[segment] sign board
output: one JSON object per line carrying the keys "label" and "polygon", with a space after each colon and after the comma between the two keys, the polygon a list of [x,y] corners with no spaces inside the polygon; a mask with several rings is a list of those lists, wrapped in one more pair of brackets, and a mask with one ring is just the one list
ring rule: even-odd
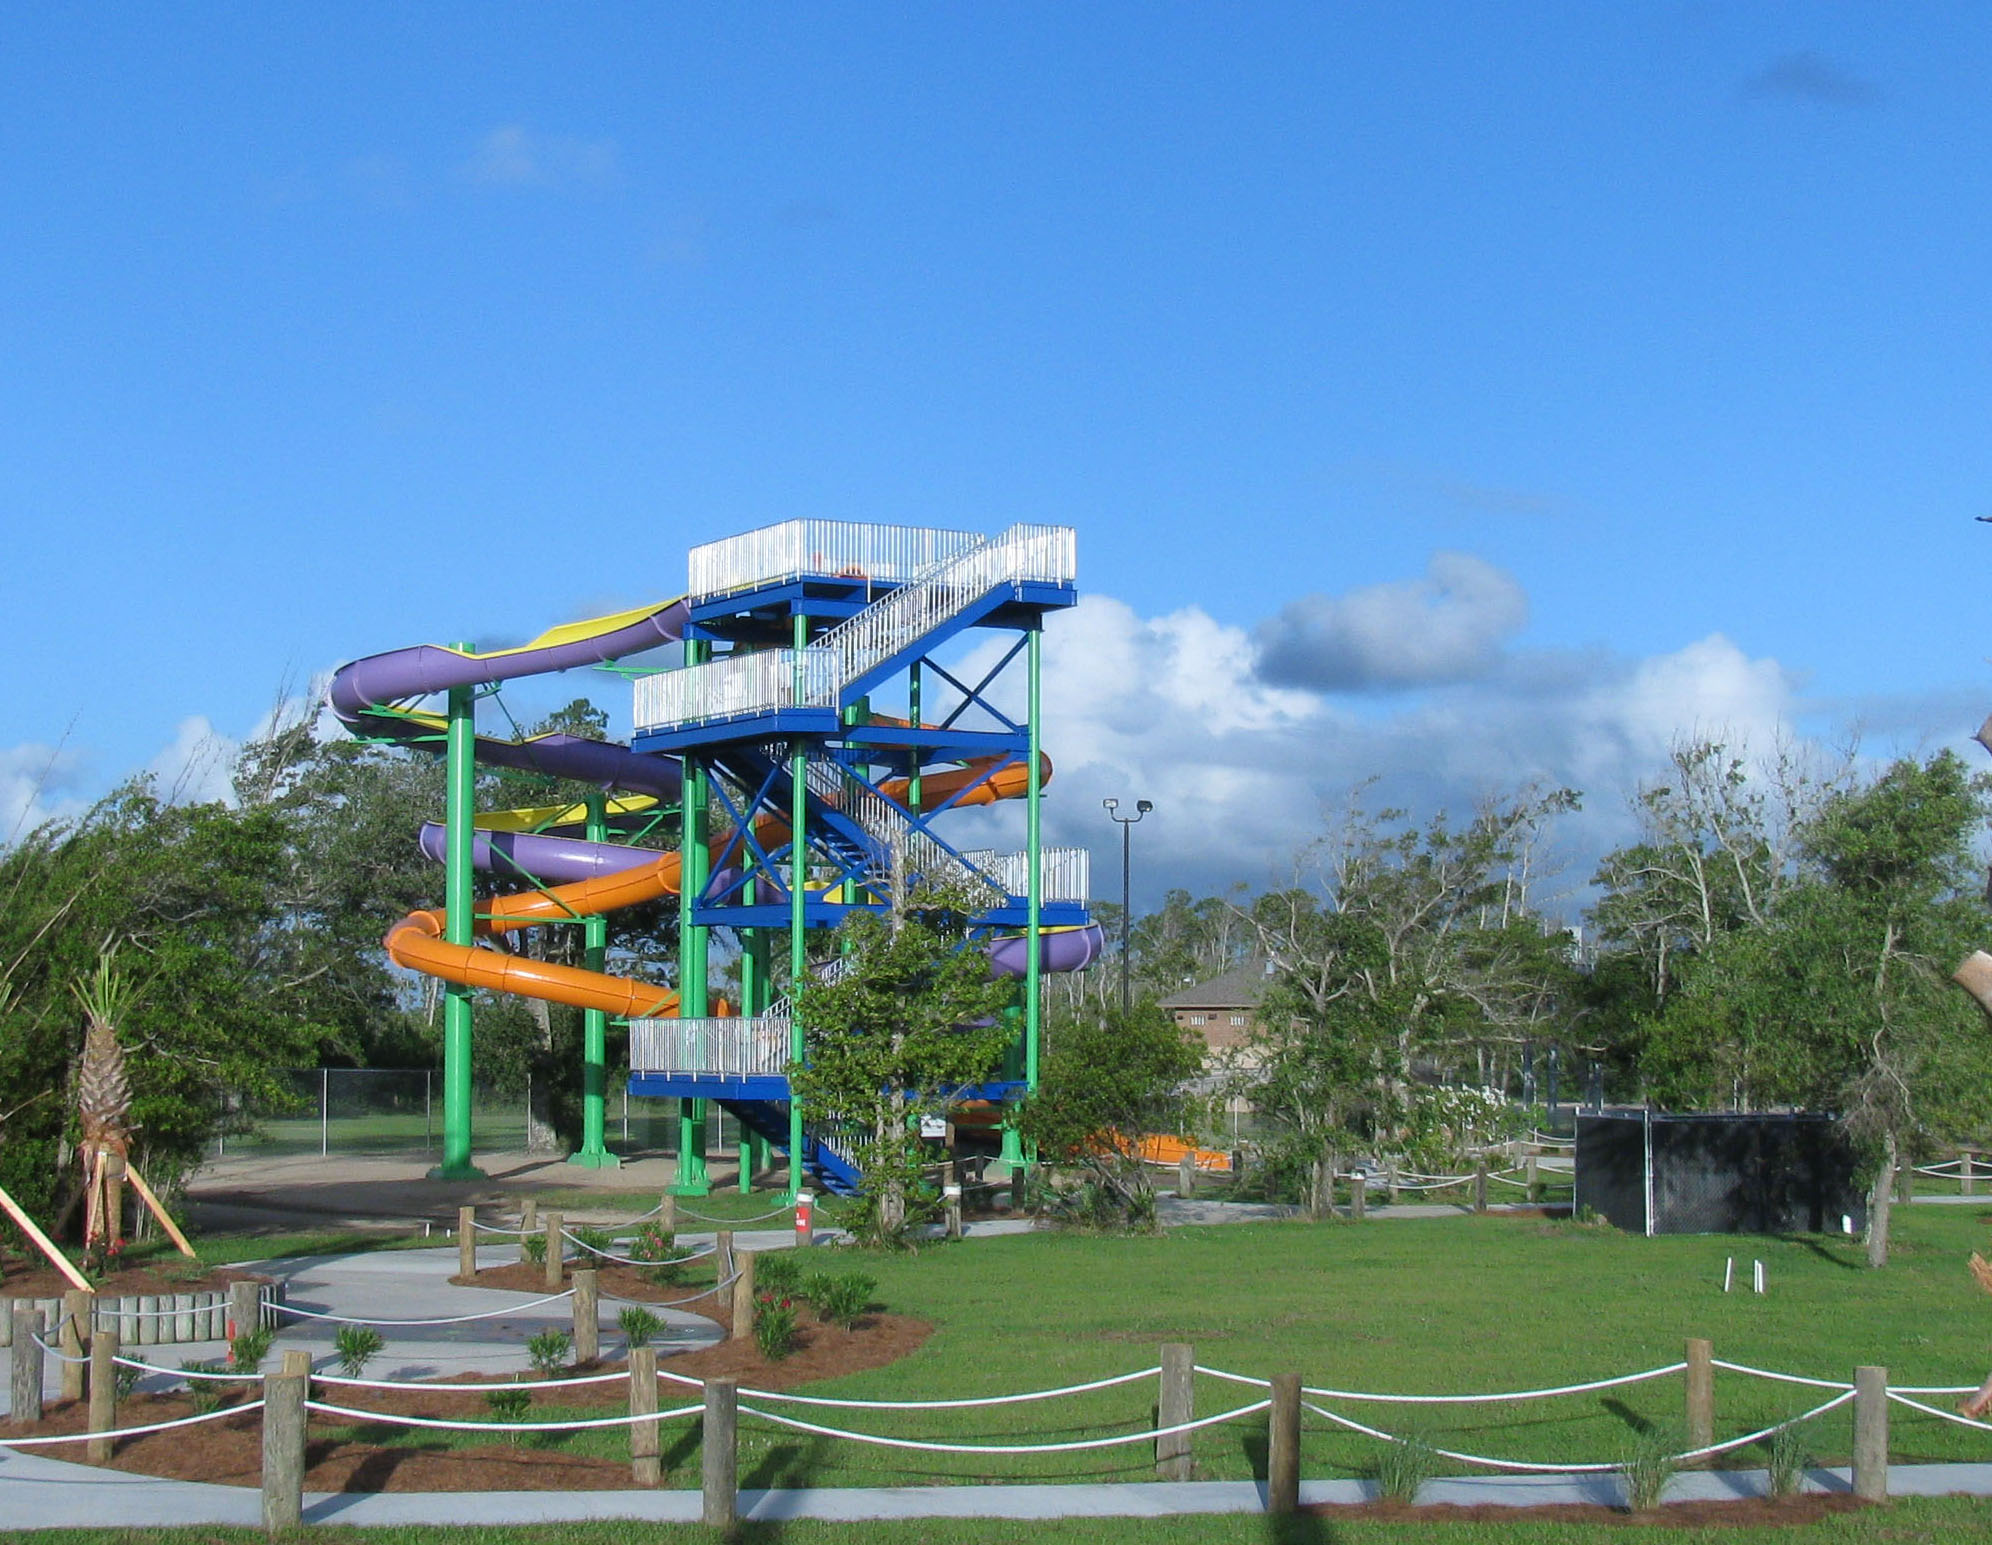
{"label": "sign board", "polygon": [[950,1124],[944,1115],[922,1115],[920,1119],[919,1136],[923,1139],[948,1140]]}

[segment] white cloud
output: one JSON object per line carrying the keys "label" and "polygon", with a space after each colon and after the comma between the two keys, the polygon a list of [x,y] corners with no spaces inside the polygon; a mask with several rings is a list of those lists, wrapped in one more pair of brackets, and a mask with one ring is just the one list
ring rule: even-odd
{"label": "white cloud", "polygon": [[616,174],[616,147],[612,140],[586,141],[572,136],[540,134],[519,123],[495,127],[481,138],[462,170],[471,181],[485,186],[523,188],[600,187],[615,181]]}
{"label": "white cloud", "polygon": [[[1442,809],[1462,816],[1487,794],[1533,782],[1583,792],[1585,809],[1560,828],[1567,890],[1583,888],[1602,853],[1632,836],[1629,795],[1661,771],[1677,738],[1702,733],[1768,750],[1803,708],[1790,673],[1775,660],[1752,658],[1719,634],[1646,659],[1535,650],[1503,656],[1475,681],[1371,695],[1356,703],[1264,680],[1251,631],[1221,623],[1195,607],[1148,619],[1113,598],[1094,595],[1048,620],[1044,650],[1044,746],[1056,769],[1046,806],[1046,841],[1093,849],[1096,897],[1118,894],[1118,838],[1101,809],[1102,798],[1149,799],[1157,806],[1133,836],[1136,895],[1152,903],[1168,885],[1205,892],[1289,882],[1298,853],[1356,787],[1374,778],[1375,798],[1426,817]],[[1021,846],[1021,815],[1008,808],[962,817],[964,845]],[[997,646],[981,643],[956,672],[973,681],[997,658]],[[1021,711],[1015,691],[1005,691],[1004,709]]]}
{"label": "white cloud", "polygon": [[231,773],[242,743],[219,732],[205,716],[197,715],[181,720],[173,741],[152,759],[144,770],[154,778],[159,797],[169,803],[191,804],[232,800]]}
{"label": "white cloud", "polygon": [[1337,595],[1312,594],[1291,602],[1258,629],[1262,674],[1271,682],[1330,691],[1378,690],[1468,680],[1486,674],[1497,662],[1502,644],[1528,621],[1527,597],[1518,583],[1503,570],[1471,554],[1439,551],[1431,557],[1424,578],[1379,584]]}
{"label": "white cloud", "polygon": [[70,748],[29,742],[0,750],[0,851],[47,822],[72,818],[88,807],[80,791],[81,758]]}

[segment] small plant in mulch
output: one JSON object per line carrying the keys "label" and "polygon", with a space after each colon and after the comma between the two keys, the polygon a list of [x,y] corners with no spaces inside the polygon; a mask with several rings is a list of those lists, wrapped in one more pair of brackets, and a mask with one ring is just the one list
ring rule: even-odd
{"label": "small plant in mulch", "polygon": [[274,1331],[268,1327],[257,1327],[239,1332],[229,1343],[229,1361],[234,1371],[248,1373],[258,1372],[274,1341]]}
{"label": "small plant in mulch", "polygon": [[1774,1497],[1784,1498],[1798,1495],[1808,1469],[1815,1459],[1806,1442],[1804,1424],[1795,1423],[1778,1428],[1769,1438],[1767,1461],[1767,1479],[1770,1492]]}
{"label": "small plant in mulch", "polygon": [[[523,1388],[504,1386],[488,1390],[484,1396],[485,1403],[497,1422],[515,1424],[525,1420],[532,1406],[532,1391]],[[521,1435],[518,1431],[507,1433],[507,1441],[517,1445]]]}
{"label": "small plant in mulch", "polygon": [[335,1350],[341,1369],[348,1378],[361,1378],[369,1361],[384,1349],[384,1340],[380,1332],[372,1327],[348,1324],[340,1326],[335,1336]]}
{"label": "small plant in mulch", "polygon": [[[217,1378],[189,1377],[187,1381],[188,1394],[196,1414],[209,1414],[218,1409],[229,1386]],[[214,1360],[188,1360],[180,1363],[180,1372],[191,1375],[220,1374],[229,1371],[221,1362]]]}
{"label": "small plant in mulch", "polygon": [[638,1226],[627,1250],[630,1258],[641,1263],[644,1276],[658,1286],[668,1286],[678,1280],[681,1256],[677,1250],[674,1231],[654,1221],[645,1221]]}
{"label": "small plant in mulch", "polygon": [[1627,1510],[1636,1513],[1644,1513],[1658,1506],[1667,1485],[1678,1468],[1669,1434],[1659,1429],[1649,1429],[1632,1437],[1619,1468]]}
{"label": "small plant in mulch", "polygon": [[609,1231],[598,1227],[584,1226],[571,1230],[571,1239],[590,1257],[589,1264],[593,1265],[603,1258],[614,1255],[614,1240]]}
{"label": "small plant in mulch", "polygon": [[526,1349],[533,1368],[545,1378],[555,1377],[564,1369],[572,1352],[573,1340],[571,1333],[565,1330],[549,1329],[535,1334],[527,1340]]}
{"label": "small plant in mulch", "polygon": [[1437,1455],[1430,1445],[1416,1436],[1401,1441],[1384,1444],[1377,1455],[1372,1471],[1380,1496],[1385,1500],[1414,1505],[1423,1484],[1438,1472]]}
{"label": "small plant in mulch", "polygon": [[136,1393],[138,1382],[144,1370],[120,1361],[115,1370],[115,1399],[120,1402],[128,1400]]}
{"label": "small plant in mulch", "polygon": [[628,1348],[632,1350],[649,1345],[663,1330],[663,1321],[651,1311],[638,1305],[630,1305],[622,1309],[618,1316],[618,1323],[624,1334]]}
{"label": "small plant in mulch", "polygon": [[546,1241],[544,1233],[533,1233],[525,1236],[520,1243],[524,1258],[536,1265],[544,1265],[546,1257]]}
{"label": "small plant in mulch", "polygon": [[803,1279],[802,1292],[825,1322],[850,1330],[869,1307],[877,1283],[875,1279],[863,1273],[852,1272],[843,1274],[815,1273]]}
{"label": "small plant in mulch", "polygon": [[761,1355],[770,1362],[782,1361],[796,1349],[797,1321],[795,1301],[788,1296],[769,1291],[758,1293],[754,1319],[754,1337]]}

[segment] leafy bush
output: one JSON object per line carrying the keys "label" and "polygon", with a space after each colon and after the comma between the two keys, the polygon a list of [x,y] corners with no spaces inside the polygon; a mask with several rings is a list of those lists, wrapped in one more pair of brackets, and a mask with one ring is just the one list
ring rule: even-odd
{"label": "leafy bush", "polygon": [[348,1378],[362,1378],[368,1362],[383,1350],[384,1340],[379,1331],[372,1327],[348,1324],[340,1326],[335,1336],[335,1350],[341,1369]]}
{"label": "leafy bush", "polygon": [[793,1298],[769,1292],[758,1293],[754,1324],[755,1341],[763,1357],[770,1361],[782,1361],[796,1349],[797,1320]]}
{"label": "leafy bush", "polygon": [[[498,1422],[515,1423],[523,1421],[529,1413],[532,1402],[532,1391],[515,1387],[498,1387],[485,1392],[484,1400]],[[516,1444],[521,1436],[515,1431],[507,1435],[508,1442]]]}
{"label": "leafy bush", "polygon": [[567,1330],[549,1329],[535,1334],[528,1339],[526,1346],[531,1365],[544,1377],[553,1377],[563,1370],[572,1351],[573,1337]]}
{"label": "leafy bush", "polygon": [[652,1282],[661,1286],[673,1283],[680,1273],[674,1232],[655,1221],[647,1220],[639,1225],[628,1249],[631,1259],[644,1263],[644,1275]]}
{"label": "leafy bush", "polygon": [[816,1272],[805,1279],[802,1290],[822,1319],[849,1330],[863,1314],[877,1285],[875,1278],[854,1272],[837,1275]]}
{"label": "leafy bush", "polygon": [[634,1349],[646,1346],[664,1329],[663,1322],[656,1314],[641,1306],[631,1305],[620,1310],[618,1323],[624,1334],[629,1348]]}
{"label": "leafy bush", "polygon": [[602,1257],[614,1253],[614,1239],[607,1229],[583,1226],[571,1231],[573,1241],[580,1247],[588,1258],[587,1265],[597,1265]]}
{"label": "leafy bush", "polygon": [[270,1349],[274,1339],[274,1332],[270,1327],[259,1327],[239,1332],[230,1342],[230,1360],[237,1371],[248,1372],[257,1371]]}
{"label": "leafy bush", "polygon": [[115,1367],[114,1383],[115,1399],[121,1402],[127,1400],[135,1393],[142,1369],[121,1363]]}
{"label": "leafy bush", "polygon": [[792,1293],[799,1289],[802,1276],[802,1260],[794,1250],[756,1252],[755,1258],[756,1285],[781,1293]]}
{"label": "leafy bush", "polygon": [[546,1258],[546,1239],[543,1231],[525,1235],[521,1242],[521,1248],[525,1259],[536,1265],[544,1265]]}

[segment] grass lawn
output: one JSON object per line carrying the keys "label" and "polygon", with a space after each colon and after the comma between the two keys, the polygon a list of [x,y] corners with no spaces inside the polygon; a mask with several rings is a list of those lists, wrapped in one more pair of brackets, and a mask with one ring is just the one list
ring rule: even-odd
{"label": "grass lawn", "polygon": [[[1560,1525],[1533,1519],[1507,1524],[1380,1523],[1304,1517],[1282,1520],[1242,1515],[1135,1520],[1096,1519],[1038,1522],[944,1520],[840,1524],[809,1522],[743,1525],[731,1538],[745,1545],[1003,1545],[1027,1534],[1035,1545],[1324,1545],[1648,1545],[1657,1538],[1679,1545],[1971,1545],[1992,1541],[1992,1504],[1960,1499],[1908,1500],[1803,1526],[1667,1530],[1660,1536],[1646,1523]],[[333,1538],[356,1545],[625,1545],[639,1527],[645,1541],[711,1542],[720,1536],[701,1526],[598,1523],[525,1527],[423,1527],[343,1529]],[[259,1545],[270,1537],[253,1529],[50,1531],[33,1536],[37,1545]]]}
{"label": "grass lawn", "polygon": [[[1903,1208],[1893,1264],[1877,1273],[1862,1266],[1858,1241],[1829,1238],[1691,1237],[1645,1240],[1604,1228],[1499,1216],[1320,1225],[1288,1223],[1185,1228],[1152,1239],[1039,1234],[986,1238],[898,1257],[820,1250],[823,1269],[860,1269],[879,1279],[878,1302],[936,1323],[923,1349],[896,1364],[811,1389],[811,1393],[899,1400],[1000,1394],[1088,1380],[1151,1366],[1163,1341],[1190,1341],[1200,1363],[1247,1375],[1299,1372],[1307,1384],[1390,1392],[1499,1391],[1592,1379],[1677,1361],[1687,1336],[1710,1337],[1720,1359],[1843,1381],[1860,1362],[1886,1365],[1895,1384],[1973,1384],[1985,1374],[1992,1309],[1962,1264],[1989,1232],[1976,1207]],[[1539,1462],[1617,1462],[1639,1430],[1678,1431],[1683,1383],[1674,1376],[1641,1385],[1520,1405],[1411,1408],[1330,1403],[1348,1414],[1452,1449]],[[1139,1446],[1056,1455],[956,1456],[892,1451],[787,1431],[742,1418],[743,1486],[923,1484],[1007,1479],[1132,1480],[1151,1476],[1151,1456]],[[887,1413],[770,1408],[857,1430],[968,1443],[1035,1443],[1094,1437],[1145,1426],[1152,1416],[1152,1381],[1066,1400],[986,1410]],[[1718,1438],[1747,1432],[1816,1405],[1824,1393],[1721,1373],[1717,1378]],[[1896,1408],[1892,1448],[1897,1462],[1992,1458],[1992,1438]],[[1196,1470],[1207,1479],[1247,1479],[1263,1464],[1263,1425],[1255,1418],[1196,1435]],[[1378,1446],[1308,1419],[1302,1474],[1323,1477],[1369,1474]],[[698,1445],[691,1423],[664,1429],[668,1485],[696,1485]],[[1816,1421],[1806,1440],[1819,1463],[1844,1463],[1852,1442],[1846,1408]],[[1199,1380],[1200,1415],[1249,1402],[1256,1391]],[[549,1440],[577,1453],[621,1454],[618,1435],[586,1433]],[[1766,1262],[1768,1295],[1747,1291],[1752,1260]],[[1721,1292],[1724,1260],[1734,1256],[1740,1290]],[[1762,1464],[1754,1449],[1733,1462]]]}

